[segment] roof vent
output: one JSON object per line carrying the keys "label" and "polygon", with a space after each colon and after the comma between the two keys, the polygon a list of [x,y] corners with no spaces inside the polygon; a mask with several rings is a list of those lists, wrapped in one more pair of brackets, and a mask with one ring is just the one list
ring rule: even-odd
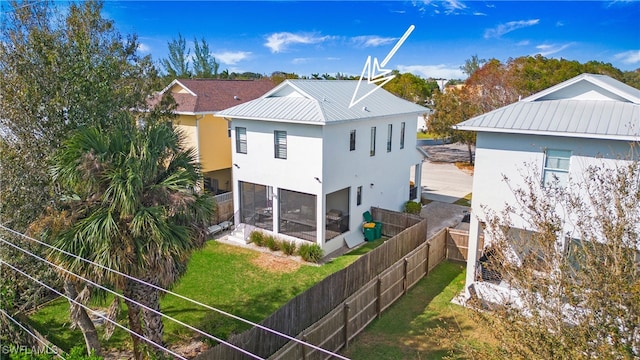
{"label": "roof vent", "polygon": [[239,100],[239,97],[236,95],[234,95],[234,100]]}

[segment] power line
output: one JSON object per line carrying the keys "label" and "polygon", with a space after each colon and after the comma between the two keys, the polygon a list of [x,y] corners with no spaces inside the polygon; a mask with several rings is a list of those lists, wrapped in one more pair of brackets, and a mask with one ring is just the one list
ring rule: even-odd
{"label": "power line", "polygon": [[125,331],[139,338],[156,347],[169,353],[170,354],[183,360],[187,360],[187,359],[169,349],[162,346],[153,341],[148,339],[141,335],[123,326],[92,309],[87,306],[68,296],[64,294],[43,282],[35,278],[10,264],[5,261],[0,260],[0,265],[4,264],[9,267],[15,271],[32,280],[51,291],[62,297],[63,297],[77,305],[82,307],[97,316],[111,323]]}
{"label": "power line", "polygon": [[294,337],[243,318],[184,296],[153,284],[149,283],[103,265],[58,248],[22,233],[16,231],[0,224],[0,228],[4,229],[16,235],[23,237],[46,247],[100,268],[148,286],[163,292],[177,297],[184,300],[203,307],[207,309],[232,318],[273,334],[277,335],[291,341],[304,345],[321,352],[343,360],[349,360],[349,358],[340,355]]}
{"label": "power line", "polygon": [[0,241],[29,255],[54,267],[64,272],[74,276],[90,284],[108,292],[113,295],[119,297],[156,314],[164,317],[190,329],[212,340],[217,341],[245,354],[256,359],[262,359],[262,358],[248,351],[194,327],[170,316],[162,313],[135,300],[131,299],[97,283],[84,277],[74,273],[37,255],[21,248],[18,246],[0,237]]}
{"label": "power line", "polygon": [[[55,355],[64,360],[66,359],[61,355],[53,348],[46,342],[44,341],[39,337],[11,316],[2,309],[0,309],[0,313],[17,325],[24,331],[30,335],[34,338],[39,342],[45,346],[48,350],[52,351]],[[2,260],[0,260],[1,264]]]}

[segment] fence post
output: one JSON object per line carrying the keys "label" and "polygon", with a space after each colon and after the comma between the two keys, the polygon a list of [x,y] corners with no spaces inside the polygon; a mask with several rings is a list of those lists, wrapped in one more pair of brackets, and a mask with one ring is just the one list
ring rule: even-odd
{"label": "fence post", "polygon": [[[305,360],[308,358],[307,350],[307,346],[306,345],[301,343],[300,345],[302,346],[302,359]],[[301,339],[304,343],[308,343],[306,335],[303,334],[301,338]]]}
{"label": "fence post", "polygon": [[377,290],[376,288],[377,296],[377,315],[379,318],[381,314],[382,304],[382,286],[381,281],[382,283],[380,276],[377,276]]}
{"label": "fence post", "polygon": [[403,294],[406,295],[408,291],[408,260],[409,259],[405,258],[403,260],[403,265],[404,269],[403,271],[404,275],[403,286]]}
{"label": "fence post", "polygon": [[425,268],[425,275],[426,277],[429,273],[429,269],[430,269],[429,265],[430,253],[430,242],[427,242],[426,245],[426,255]]}
{"label": "fence post", "polygon": [[345,349],[348,349],[349,339],[349,319],[350,305],[346,302],[345,301],[344,310],[344,328],[345,340],[344,338],[345,344]]}

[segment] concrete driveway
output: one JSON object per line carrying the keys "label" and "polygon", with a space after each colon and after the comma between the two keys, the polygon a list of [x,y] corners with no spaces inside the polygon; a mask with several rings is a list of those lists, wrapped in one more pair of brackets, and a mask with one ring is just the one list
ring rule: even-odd
{"label": "concrete driveway", "polygon": [[427,160],[423,162],[422,171],[422,197],[430,200],[448,203],[452,203],[472,192],[472,187],[473,177],[469,174],[459,169],[453,163],[433,162]]}

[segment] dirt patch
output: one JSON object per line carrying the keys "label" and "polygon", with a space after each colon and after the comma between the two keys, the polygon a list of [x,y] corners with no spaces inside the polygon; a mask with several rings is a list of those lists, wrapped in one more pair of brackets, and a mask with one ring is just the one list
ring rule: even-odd
{"label": "dirt patch", "polygon": [[252,259],[252,263],[260,267],[261,268],[271,272],[293,272],[300,268],[301,264],[297,261],[295,259],[276,256],[268,253],[260,253],[256,258]]}
{"label": "dirt patch", "polygon": [[465,162],[456,162],[455,164],[457,168],[472,176],[473,176],[474,170],[474,165],[468,163],[470,162],[466,161],[463,161]]}

